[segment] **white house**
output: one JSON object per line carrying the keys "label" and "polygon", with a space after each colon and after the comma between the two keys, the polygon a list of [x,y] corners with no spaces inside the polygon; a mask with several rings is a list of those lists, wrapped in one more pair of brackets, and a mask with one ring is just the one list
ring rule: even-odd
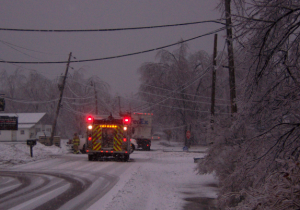
{"label": "white house", "polygon": [[36,138],[38,131],[39,133],[43,132],[49,134],[52,130],[52,126],[50,125],[46,125],[44,120],[46,113],[1,113],[0,116],[18,117],[18,130],[0,130],[0,141],[24,141],[28,139],[31,139]]}

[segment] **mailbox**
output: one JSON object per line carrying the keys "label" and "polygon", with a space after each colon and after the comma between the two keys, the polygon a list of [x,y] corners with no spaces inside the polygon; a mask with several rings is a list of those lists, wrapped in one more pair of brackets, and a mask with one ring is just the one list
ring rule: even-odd
{"label": "mailbox", "polygon": [[35,139],[31,139],[27,140],[27,145],[32,146],[36,145],[36,141],[38,140]]}

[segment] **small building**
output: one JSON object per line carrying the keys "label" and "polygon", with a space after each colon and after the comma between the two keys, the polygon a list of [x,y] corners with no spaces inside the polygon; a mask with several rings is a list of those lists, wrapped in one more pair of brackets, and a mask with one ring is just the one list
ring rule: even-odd
{"label": "small building", "polygon": [[46,113],[1,113],[0,116],[18,117],[18,130],[0,130],[0,141],[24,141],[28,139],[38,138],[36,135],[42,133],[40,132],[51,133],[52,131],[52,125],[47,124]]}

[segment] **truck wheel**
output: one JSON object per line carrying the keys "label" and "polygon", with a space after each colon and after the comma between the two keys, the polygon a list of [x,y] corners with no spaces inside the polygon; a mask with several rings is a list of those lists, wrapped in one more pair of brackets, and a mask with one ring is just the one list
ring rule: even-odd
{"label": "truck wheel", "polygon": [[135,147],[132,143],[130,146],[130,154],[134,152],[135,148]]}
{"label": "truck wheel", "polygon": [[82,150],[81,149],[82,154],[85,154],[86,152],[85,145],[84,143]]}
{"label": "truck wheel", "polygon": [[88,160],[91,161],[95,160],[94,159],[94,155],[89,154],[88,156]]}
{"label": "truck wheel", "polygon": [[129,155],[124,155],[124,162],[127,162],[129,159]]}

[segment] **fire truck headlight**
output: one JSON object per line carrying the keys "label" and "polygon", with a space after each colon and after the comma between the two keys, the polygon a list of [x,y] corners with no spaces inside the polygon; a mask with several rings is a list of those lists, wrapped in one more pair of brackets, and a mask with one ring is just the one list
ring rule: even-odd
{"label": "fire truck headlight", "polygon": [[124,131],[128,130],[127,129],[127,127],[124,127]]}
{"label": "fire truck headlight", "polygon": [[90,126],[89,124],[88,129],[91,130],[93,126],[91,124]]}

